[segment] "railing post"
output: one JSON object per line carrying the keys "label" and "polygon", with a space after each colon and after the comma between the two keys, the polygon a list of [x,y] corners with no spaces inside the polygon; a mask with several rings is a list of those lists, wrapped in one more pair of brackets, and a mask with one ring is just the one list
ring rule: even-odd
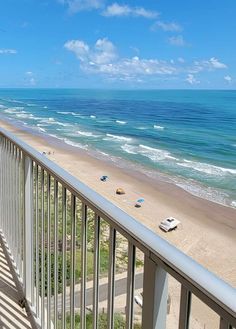
{"label": "railing post", "polygon": [[179,329],[187,329],[189,328],[189,324],[191,307],[191,293],[183,284],[181,287],[180,310],[179,317]]}
{"label": "railing post", "polygon": [[145,329],[162,329],[166,328],[167,302],[168,293],[168,289],[167,272],[162,268],[152,261],[149,257],[145,255],[144,268],[143,294],[143,305],[142,328]]}
{"label": "railing post", "polygon": [[32,279],[33,265],[33,233],[32,235],[33,229],[33,174],[32,169],[33,171],[32,160],[28,156],[24,156],[24,269],[25,295],[27,300],[33,305],[33,283]]}

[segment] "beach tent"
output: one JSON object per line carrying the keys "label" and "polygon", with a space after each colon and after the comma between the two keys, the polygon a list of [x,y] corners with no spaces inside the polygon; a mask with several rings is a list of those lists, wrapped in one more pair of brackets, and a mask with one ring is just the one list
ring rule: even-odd
{"label": "beach tent", "polygon": [[116,190],[116,194],[123,195],[121,194],[125,194],[125,192],[123,188],[117,188]]}

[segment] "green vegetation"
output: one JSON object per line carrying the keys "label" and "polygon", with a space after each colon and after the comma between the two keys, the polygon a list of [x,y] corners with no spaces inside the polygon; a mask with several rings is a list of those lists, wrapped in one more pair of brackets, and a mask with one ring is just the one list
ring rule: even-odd
{"label": "green vegetation", "polygon": [[[121,314],[117,313],[115,313],[114,316],[114,329],[124,329],[126,328],[126,324],[125,319]],[[99,322],[98,328],[101,329],[107,329],[107,314],[105,313],[100,313],[99,315],[98,324]],[[91,313],[86,315],[86,329],[92,329],[93,320],[93,316]],[[78,328],[79,328],[80,320],[80,315],[78,314],[76,314],[75,319],[75,327]],[[71,317],[67,316],[66,323],[66,328],[69,329],[70,329],[70,318]],[[134,325],[134,329],[141,329],[141,325],[136,323]],[[58,328],[61,329],[61,323],[60,321]]]}

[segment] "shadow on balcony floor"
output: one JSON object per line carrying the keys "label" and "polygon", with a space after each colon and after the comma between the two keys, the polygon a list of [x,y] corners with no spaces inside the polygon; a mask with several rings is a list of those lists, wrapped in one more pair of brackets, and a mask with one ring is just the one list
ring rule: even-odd
{"label": "shadow on balcony floor", "polygon": [[12,328],[17,329],[24,328],[22,329],[36,328],[32,320],[32,316],[27,314],[26,310],[19,305],[19,301],[22,299],[22,293],[20,292],[18,284],[15,277],[9,257],[7,253],[1,237],[0,238],[0,329],[10,329]]}

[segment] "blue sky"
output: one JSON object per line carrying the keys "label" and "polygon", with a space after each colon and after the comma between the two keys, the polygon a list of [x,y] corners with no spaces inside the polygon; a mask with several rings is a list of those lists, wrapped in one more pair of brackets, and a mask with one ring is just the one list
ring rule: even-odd
{"label": "blue sky", "polygon": [[140,1],[72,0],[8,0],[0,3],[0,87],[29,87],[40,88],[44,87],[89,88],[158,88],[236,89],[236,0],[218,1],[207,0],[189,1],[152,0]]}

